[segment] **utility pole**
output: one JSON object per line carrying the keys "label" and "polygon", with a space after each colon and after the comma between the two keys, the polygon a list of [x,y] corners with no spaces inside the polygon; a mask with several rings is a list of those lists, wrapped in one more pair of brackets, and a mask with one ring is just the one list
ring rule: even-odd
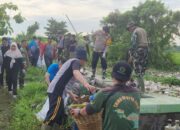
{"label": "utility pole", "polygon": [[68,16],[69,15],[65,15],[73,29],[77,36],[77,34],[78,34],[74,26]]}

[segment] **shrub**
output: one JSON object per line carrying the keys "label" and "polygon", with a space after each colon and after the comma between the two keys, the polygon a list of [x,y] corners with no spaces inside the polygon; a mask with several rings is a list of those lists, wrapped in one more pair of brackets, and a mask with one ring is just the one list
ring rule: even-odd
{"label": "shrub", "polygon": [[40,69],[31,67],[33,68],[29,68],[27,73],[26,80],[27,84],[25,84],[24,88],[18,91],[18,98],[16,102],[14,104],[12,110],[12,117],[10,125],[9,130],[39,130],[41,125],[41,122],[36,119],[35,114],[36,113],[40,110],[44,100],[46,96],[46,91],[47,87],[45,83],[43,82],[42,82],[44,78],[43,75],[44,75],[44,71]]}

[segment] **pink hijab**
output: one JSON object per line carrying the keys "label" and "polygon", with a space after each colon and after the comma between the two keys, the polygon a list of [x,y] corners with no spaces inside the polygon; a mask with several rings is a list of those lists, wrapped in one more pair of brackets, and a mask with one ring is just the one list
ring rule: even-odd
{"label": "pink hijab", "polygon": [[[8,56],[14,59],[15,58],[22,58],[23,57],[16,43],[15,42],[10,45],[10,49],[5,53],[5,56]],[[16,46],[16,50],[13,51],[11,50],[12,46]]]}

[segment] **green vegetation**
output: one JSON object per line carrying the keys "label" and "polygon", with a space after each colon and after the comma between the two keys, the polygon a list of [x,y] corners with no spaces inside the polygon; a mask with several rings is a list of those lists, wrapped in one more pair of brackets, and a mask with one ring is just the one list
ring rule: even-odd
{"label": "green vegetation", "polygon": [[[47,88],[47,86],[44,81],[44,71],[38,68],[34,68],[32,67],[28,69],[28,73],[26,77],[26,81],[27,83],[24,87],[24,88],[18,91],[18,98],[16,102],[14,102],[12,110],[12,118],[10,122],[10,126],[8,130],[40,130],[40,129],[42,122],[38,121],[35,114],[41,109],[44,104],[45,100],[45,99],[47,96],[46,92]],[[67,122],[61,129],[63,130],[67,130],[70,127],[72,123],[72,119],[68,117]]]}
{"label": "green vegetation", "polygon": [[[9,33],[11,34],[13,32],[13,28],[11,26],[10,21],[13,19],[17,24],[18,22],[18,24],[23,22],[26,19],[22,17],[20,12],[18,11],[18,7],[15,5],[11,3],[3,3],[5,4],[0,4],[0,36],[5,35]],[[11,17],[8,13],[8,11],[14,11],[13,13],[15,14],[12,16]]]}
{"label": "green vegetation", "polygon": [[[42,123],[38,121],[35,116],[35,113],[39,111],[38,110],[42,109],[41,108],[43,101],[45,98],[45,94],[46,96],[44,89],[45,91],[45,85],[41,83],[35,82],[31,82],[26,85],[24,89],[19,91],[19,98],[15,105],[14,105],[12,118],[10,126],[10,130],[22,130],[20,129],[29,130],[38,130],[41,124]],[[40,103],[41,105],[39,105]]]}
{"label": "green vegetation", "polygon": [[21,42],[23,40],[28,40],[32,39],[36,32],[39,28],[39,24],[40,23],[36,22],[35,23],[29,26],[28,27],[26,33],[24,32],[21,33],[16,36],[16,40],[17,42]]}
{"label": "green vegetation", "polygon": [[41,125],[41,122],[40,122],[36,119],[35,114],[36,113],[42,108],[43,102],[46,96],[46,92],[47,86],[44,82],[43,79],[43,71],[37,68],[30,68],[26,77],[26,81],[27,83],[23,89],[18,91],[19,97],[18,95],[18,99],[13,106],[12,113],[12,117],[9,130],[39,130]]}
{"label": "green vegetation", "polygon": [[[150,67],[153,67],[157,69],[166,69],[166,71],[170,70],[173,68],[179,68],[174,65],[180,65],[180,49],[170,50],[174,35],[175,36],[180,36],[179,27],[180,29],[180,11],[173,12],[173,11],[168,9],[161,1],[152,0],[148,0],[145,2],[140,4],[136,7],[129,11],[122,13],[118,10],[113,11],[101,21],[102,25],[110,25],[111,31],[111,35],[113,40],[113,44],[109,48],[108,58],[109,66],[108,70],[107,77],[111,78],[111,67],[119,60],[126,60],[126,53],[130,47],[130,34],[125,28],[127,23],[132,20],[136,22],[139,26],[144,27],[147,32],[150,40],[149,59]],[[13,102],[12,109],[12,117],[10,123],[9,130],[40,130],[41,122],[37,120],[35,114],[41,109],[45,99],[47,95],[46,92],[47,86],[44,80],[44,70],[37,68],[32,68],[31,66],[28,70],[26,77],[26,84],[24,88],[18,91],[18,97],[17,101]],[[13,33],[13,29],[11,26],[10,21],[13,19],[17,23],[21,23],[26,19],[21,16],[17,6],[11,3],[6,3],[4,4],[0,4],[0,36]],[[68,32],[66,22],[62,21],[57,21],[52,18],[48,20],[48,23],[45,28],[46,30],[46,35],[52,37],[55,41],[59,35],[64,34]],[[176,85],[180,85],[180,80],[175,77],[168,77],[158,76],[148,73],[145,75],[145,79],[150,81],[159,82],[163,84]],[[21,40],[25,39],[29,41],[39,28],[39,23],[35,21],[35,23],[29,26],[26,32],[22,32],[22,33],[16,36],[16,41],[20,42]],[[83,38],[81,34],[77,34],[77,39],[78,43],[84,43]],[[72,120],[68,118],[68,123],[66,123],[65,127],[68,128],[72,122]],[[90,61],[92,58],[92,50],[91,48],[88,65],[91,65]],[[15,15],[11,16],[7,13],[12,10]],[[42,41],[45,42],[48,38],[42,37]]]}
{"label": "green vegetation", "polygon": [[153,81],[157,83],[158,82],[163,83],[161,84],[175,85],[180,86],[180,79],[178,79],[175,77],[161,77],[163,76],[160,77],[152,75],[146,74],[144,78],[149,81]]}
{"label": "green vegetation", "polygon": [[26,33],[27,37],[28,39],[29,37],[29,39],[33,37],[33,34],[34,36],[36,32],[39,28],[39,23],[37,22],[33,23],[35,24],[30,25],[27,29],[27,35]]}
{"label": "green vegetation", "polygon": [[60,36],[58,35],[62,35],[66,33],[67,32],[69,31],[65,28],[67,28],[66,22],[62,21],[60,21],[60,22],[55,20],[55,19],[52,18],[48,20],[48,23],[46,28],[45,26],[46,31],[45,34],[49,37],[53,38],[54,40],[58,40],[56,39]]}
{"label": "green vegetation", "polygon": [[[151,72],[146,72],[145,77],[144,75],[145,80],[150,81],[157,82],[155,83],[159,82],[163,84],[173,85],[180,86],[180,79],[177,78],[173,76],[169,77],[162,76],[158,76],[155,74],[149,73]],[[109,69],[107,71],[107,76],[110,80],[111,76],[111,71],[113,70]],[[155,73],[159,73],[158,72],[157,70],[151,70],[154,71]],[[99,74],[102,74],[100,72],[102,71],[100,70],[98,70]],[[135,75],[133,75],[133,78],[136,79]]]}
{"label": "green vegetation", "polygon": [[171,60],[173,64],[178,65],[180,65],[180,52],[170,52],[168,56],[170,60]]}
{"label": "green vegetation", "polygon": [[45,71],[36,67],[33,67],[29,68],[26,76],[25,79],[27,82],[43,82],[44,81],[44,77]]}
{"label": "green vegetation", "polygon": [[149,47],[150,45],[149,54],[149,62],[151,66],[160,69],[171,67],[171,69],[174,65],[167,57],[166,53],[163,53],[170,48],[174,41],[173,42],[173,37],[176,36],[180,36],[179,30],[180,24],[179,25],[180,19],[180,11],[173,12],[173,11],[168,9],[161,1],[153,0],[147,0],[146,2],[142,3],[140,3],[137,7],[133,7],[133,9],[129,11],[123,13],[118,10],[116,10],[112,12],[101,21],[102,25],[110,25],[111,27],[111,34],[113,41],[113,46],[110,47],[109,52],[108,60],[113,63],[117,60],[120,59],[125,59],[125,53],[130,46],[130,33],[126,30],[126,26],[128,22],[133,20],[134,21],[141,27],[145,28],[148,34],[149,42],[150,40]]}

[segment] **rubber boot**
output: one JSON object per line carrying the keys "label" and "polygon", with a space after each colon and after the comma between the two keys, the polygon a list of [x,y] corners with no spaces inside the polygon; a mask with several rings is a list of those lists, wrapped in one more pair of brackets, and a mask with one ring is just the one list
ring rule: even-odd
{"label": "rubber boot", "polygon": [[141,91],[141,93],[144,93],[145,91],[144,80],[142,76],[140,76],[137,78],[138,86],[138,87]]}
{"label": "rubber boot", "polygon": [[42,124],[41,129],[42,130],[53,130],[52,126],[46,125],[47,124]]}
{"label": "rubber boot", "polygon": [[106,77],[106,70],[102,70],[102,79],[104,80]]}

